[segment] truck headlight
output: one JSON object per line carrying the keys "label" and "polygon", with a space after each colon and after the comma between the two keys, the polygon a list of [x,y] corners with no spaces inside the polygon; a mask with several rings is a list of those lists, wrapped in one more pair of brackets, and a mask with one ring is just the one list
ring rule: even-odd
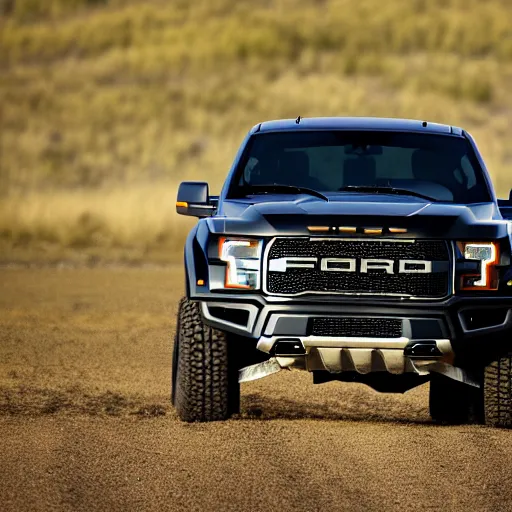
{"label": "truck headlight", "polygon": [[499,285],[496,265],[499,263],[499,245],[493,242],[462,242],[458,244],[463,256],[467,260],[480,261],[480,273],[463,275],[461,281],[461,290],[497,290]]}
{"label": "truck headlight", "polygon": [[258,289],[260,286],[260,273],[262,245],[262,240],[241,239],[224,237],[219,239],[219,256],[222,261],[226,262],[225,288],[251,289]]}

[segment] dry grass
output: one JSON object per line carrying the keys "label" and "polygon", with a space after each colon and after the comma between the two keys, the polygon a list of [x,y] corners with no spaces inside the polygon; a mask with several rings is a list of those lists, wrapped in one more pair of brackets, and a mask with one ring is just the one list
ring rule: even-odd
{"label": "dry grass", "polygon": [[179,259],[187,232],[192,226],[195,220],[179,217],[175,212],[176,189],[173,183],[163,182],[159,184],[132,186],[122,188],[99,190],[82,189],[35,192],[6,198],[0,202],[0,236],[4,238],[3,250],[4,254],[0,261],[26,259],[22,253],[28,253],[28,259],[42,261],[65,259],[81,259],[85,262],[95,261],[99,255],[103,259],[121,259],[127,261],[157,260],[163,264]]}
{"label": "dry grass", "polygon": [[32,247],[42,241],[66,248],[130,248],[144,255],[149,248],[161,247],[178,255],[185,224],[174,217],[172,191],[182,178],[206,179],[217,192],[245,132],[256,122],[270,118],[322,115],[369,115],[418,118],[461,125],[473,132],[482,149],[501,195],[508,193],[509,180],[512,103],[512,43],[508,0],[419,0],[382,2],[378,0],[270,0],[263,2],[224,0],[173,0],[0,0],[3,14],[0,49],[0,96],[3,100],[0,147],[0,230],[3,247]]}
{"label": "dry grass", "polygon": [[[145,186],[105,190],[89,190],[51,191],[24,195],[22,199],[15,196],[7,198],[2,204],[2,233],[16,243],[21,244],[31,242],[33,238],[79,248],[89,245],[125,246],[135,239],[142,246],[149,246],[153,243],[168,243],[179,235],[182,230],[177,230],[175,208],[175,188],[167,183],[159,187]],[[25,206],[20,208],[21,201]]]}

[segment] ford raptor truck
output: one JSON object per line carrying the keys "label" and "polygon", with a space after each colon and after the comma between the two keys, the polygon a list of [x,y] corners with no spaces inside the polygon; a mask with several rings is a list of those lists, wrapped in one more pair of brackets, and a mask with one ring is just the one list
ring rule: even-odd
{"label": "ford raptor truck", "polygon": [[336,381],[364,383],[381,392],[403,392],[430,381],[430,414],[434,421],[444,423],[477,422],[500,427],[512,427],[512,199],[498,200],[483,160],[471,135],[461,128],[422,121],[372,118],[302,118],[264,122],[252,128],[243,142],[219,196],[211,196],[206,182],[182,182],[177,195],[177,213],[200,218],[187,237],[185,249],[186,297],[179,303],[172,375],[172,402],[183,421],[221,421],[240,410],[240,384],[287,368],[311,372],[314,384]]}

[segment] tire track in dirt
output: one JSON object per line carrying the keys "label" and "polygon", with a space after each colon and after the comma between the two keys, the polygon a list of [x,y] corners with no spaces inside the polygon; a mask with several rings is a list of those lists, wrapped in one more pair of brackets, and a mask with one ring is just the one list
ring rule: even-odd
{"label": "tire track in dirt", "polygon": [[172,414],[159,418],[69,416],[59,415],[47,418],[0,417],[3,489],[0,493],[4,510],[293,510],[305,511],[370,510],[510,510],[512,506],[510,460],[512,449],[508,432],[476,427],[443,427],[360,421],[236,419],[212,424],[182,424]]}

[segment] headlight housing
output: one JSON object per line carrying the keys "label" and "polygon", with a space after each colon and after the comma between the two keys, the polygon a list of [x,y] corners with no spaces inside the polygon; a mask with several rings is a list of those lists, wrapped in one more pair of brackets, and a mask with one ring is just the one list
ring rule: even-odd
{"label": "headlight housing", "polygon": [[459,242],[458,246],[465,260],[480,261],[480,272],[477,274],[465,274],[461,276],[460,289],[465,291],[476,290],[497,290],[499,285],[498,272],[496,267],[499,262],[500,256],[499,245],[494,242]]}
{"label": "headlight housing", "polygon": [[219,241],[219,258],[226,263],[225,287],[250,290],[260,288],[260,275],[262,244],[261,240],[222,237]]}

